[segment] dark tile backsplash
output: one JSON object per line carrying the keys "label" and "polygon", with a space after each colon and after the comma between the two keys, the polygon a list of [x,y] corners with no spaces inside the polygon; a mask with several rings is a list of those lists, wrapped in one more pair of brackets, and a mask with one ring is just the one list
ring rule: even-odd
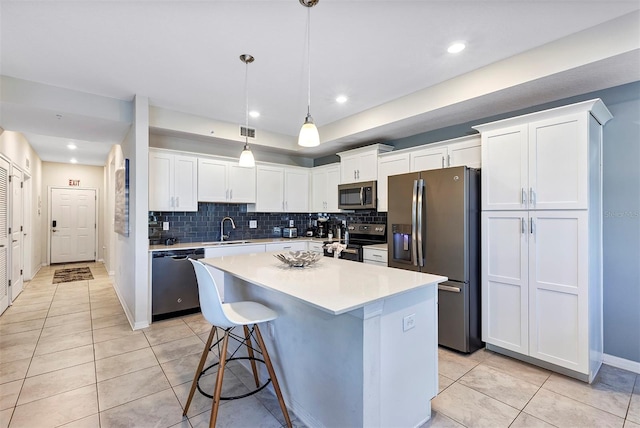
{"label": "dark tile backsplash", "polygon": [[[298,228],[299,235],[303,235],[310,221],[318,217],[318,213],[263,213],[247,212],[247,204],[207,203],[198,203],[198,212],[149,212],[149,234],[150,244],[159,243],[166,238],[176,238],[177,242],[204,242],[220,240],[220,221],[226,216],[232,217],[236,225],[236,229],[231,228],[230,222],[225,221],[225,233],[229,235],[230,240],[269,238],[276,236],[272,228],[288,226],[290,220],[294,220],[294,226]],[[353,213],[346,213],[328,214],[332,219],[345,220],[349,223],[386,223],[386,212],[360,211]],[[257,228],[249,229],[249,220],[257,220]],[[162,231],[162,223],[169,221],[169,231]]]}

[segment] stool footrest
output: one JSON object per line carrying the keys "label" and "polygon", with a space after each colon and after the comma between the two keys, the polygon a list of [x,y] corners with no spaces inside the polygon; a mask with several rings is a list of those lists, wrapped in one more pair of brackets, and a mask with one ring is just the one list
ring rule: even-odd
{"label": "stool footrest", "polygon": [[[266,382],[255,389],[245,394],[236,396],[220,396],[220,400],[233,400],[247,397],[255,394],[263,389],[271,383],[271,377]],[[203,395],[209,398],[214,399],[213,395],[206,393],[200,386],[200,380],[205,374],[208,370],[214,367],[219,365],[219,361],[210,365],[203,370],[201,372],[198,377],[197,383],[196,385],[199,392]],[[227,362],[237,360],[247,360],[256,361],[266,365],[265,361],[261,359],[257,358],[245,357],[232,357],[225,360]]]}

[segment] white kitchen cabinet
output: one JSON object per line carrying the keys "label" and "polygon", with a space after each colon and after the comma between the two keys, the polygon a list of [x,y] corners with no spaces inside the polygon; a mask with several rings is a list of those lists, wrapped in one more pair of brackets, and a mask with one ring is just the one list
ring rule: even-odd
{"label": "white kitchen cabinet", "polygon": [[149,150],[149,211],[198,211],[197,200],[197,157],[178,154],[170,151]]}
{"label": "white kitchen cabinet", "polygon": [[266,245],[266,252],[279,251],[303,251],[307,250],[307,241],[295,241],[283,241],[268,243]]}
{"label": "white kitchen cabinet", "polygon": [[482,324],[483,338],[489,349],[499,352],[503,350],[511,351],[552,368],[589,382],[593,380],[602,362],[603,349],[602,326],[602,127],[612,116],[599,99],[474,127],[482,133],[482,295]]}
{"label": "white kitchen cabinet", "polygon": [[312,169],[311,176],[311,187],[310,210],[313,212],[339,212],[338,205],[338,186],[340,183],[340,166],[336,164],[331,165],[316,167]]}
{"label": "white kitchen cabinet", "polygon": [[411,150],[410,165],[411,172],[444,168],[458,166],[467,166],[473,168],[481,168],[481,140],[479,136],[473,135],[474,136],[463,137],[425,145],[415,150]]}
{"label": "white kitchen cabinet", "polygon": [[[567,114],[560,114],[550,117],[544,116],[538,121],[532,114],[525,123],[505,124],[497,127],[493,124],[474,127],[482,131],[482,185],[484,197],[482,203],[482,210],[537,209],[588,209],[588,193],[589,147],[587,143],[590,138],[589,112],[568,110]],[[592,131],[600,134],[599,128]]]}
{"label": "white kitchen cabinet", "polygon": [[284,167],[285,180],[284,183],[285,187],[284,192],[284,212],[309,212],[309,208],[310,172],[308,168],[300,168]]}
{"label": "white kitchen cabinet", "polygon": [[363,246],[363,262],[366,263],[385,267],[388,266],[388,253],[387,249],[371,246]]}
{"label": "white kitchen cabinet", "polygon": [[264,165],[258,165],[256,168],[256,203],[248,205],[248,211],[253,212],[309,212],[309,184],[310,174],[308,168],[282,166]]}
{"label": "white kitchen cabinet", "polygon": [[240,167],[236,162],[210,158],[198,158],[198,201],[207,202],[248,203],[255,203],[256,191],[256,169]]}
{"label": "white kitchen cabinet", "polygon": [[282,167],[266,165],[256,165],[256,188],[257,192],[255,205],[249,205],[247,210],[261,212],[283,212],[284,208],[284,193],[285,189],[284,182],[284,171]]}
{"label": "white kitchen cabinet", "polygon": [[340,164],[341,170],[341,184],[357,182],[378,180],[378,175],[377,171],[378,161],[378,155],[393,150],[393,146],[378,144],[374,144],[336,154],[341,158]]}
{"label": "white kitchen cabinet", "polygon": [[401,153],[392,153],[383,154],[379,156],[378,161],[377,200],[377,211],[381,211],[386,212],[388,208],[388,176],[406,173],[410,172],[410,153],[405,152]]}

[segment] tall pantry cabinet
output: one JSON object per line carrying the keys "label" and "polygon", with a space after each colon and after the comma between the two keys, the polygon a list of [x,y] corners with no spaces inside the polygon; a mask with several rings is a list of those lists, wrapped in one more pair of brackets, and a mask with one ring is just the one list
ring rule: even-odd
{"label": "tall pantry cabinet", "polygon": [[603,351],[602,319],[602,127],[612,116],[601,100],[597,99],[473,127],[482,133],[482,335],[488,348],[536,363],[589,382],[593,380],[601,364]]}

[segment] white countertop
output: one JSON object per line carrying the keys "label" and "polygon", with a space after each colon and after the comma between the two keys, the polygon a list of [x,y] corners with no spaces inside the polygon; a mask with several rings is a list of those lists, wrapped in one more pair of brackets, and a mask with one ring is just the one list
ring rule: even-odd
{"label": "white countertop", "polygon": [[378,244],[368,245],[363,248],[367,249],[372,249],[388,251],[388,244],[386,243],[381,243],[383,244]]}
{"label": "white countertop", "polygon": [[289,295],[326,312],[337,315],[361,308],[368,304],[410,291],[420,287],[433,286],[448,279],[447,277],[373,265],[326,257],[321,258],[315,265],[307,268],[292,268],[285,265],[274,257],[277,252],[262,253],[201,259],[202,262],[259,286]]}

